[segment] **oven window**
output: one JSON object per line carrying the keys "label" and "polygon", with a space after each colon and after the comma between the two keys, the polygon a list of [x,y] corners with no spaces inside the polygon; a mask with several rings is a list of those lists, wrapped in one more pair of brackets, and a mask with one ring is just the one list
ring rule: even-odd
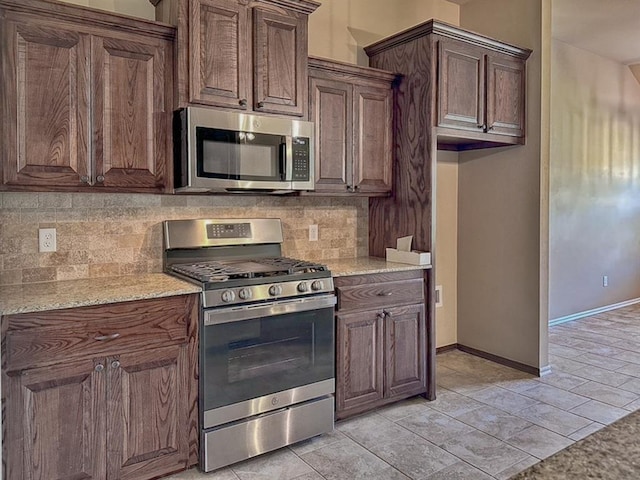
{"label": "oven window", "polygon": [[311,311],[264,317],[204,327],[202,358],[202,375],[205,410],[219,407],[313,383],[334,377],[334,313],[331,307]]}
{"label": "oven window", "polygon": [[284,177],[284,162],[285,140],[283,136],[246,132],[242,132],[220,129],[197,127],[196,132],[198,167],[198,175],[204,177],[239,180],[281,181]]}

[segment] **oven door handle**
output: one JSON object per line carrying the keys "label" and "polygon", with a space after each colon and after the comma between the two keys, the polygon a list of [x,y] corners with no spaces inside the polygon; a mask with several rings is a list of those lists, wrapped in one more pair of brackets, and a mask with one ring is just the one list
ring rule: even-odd
{"label": "oven door handle", "polygon": [[205,310],[204,315],[204,325],[208,326],[277,315],[302,312],[327,308],[332,308],[336,303],[336,298],[334,294],[301,298],[297,299],[285,300],[254,305],[241,306],[219,309]]}

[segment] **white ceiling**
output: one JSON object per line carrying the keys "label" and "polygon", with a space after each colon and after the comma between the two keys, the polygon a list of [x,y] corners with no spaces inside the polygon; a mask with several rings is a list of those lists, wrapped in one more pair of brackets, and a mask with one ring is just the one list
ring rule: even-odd
{"label": "white ceiling", "polygon": [[640,63],[640,0],[552,0],[552,36],[564,42],[625,64]]}
{"label": "white ceiling", "polygon": [[[640,0],[551,0],[552,8],[552,33],[553,37],[575,46],[614,60],[624,64],[635,64],[640,63]],[[473,0],[448,0],[461,6]]]}

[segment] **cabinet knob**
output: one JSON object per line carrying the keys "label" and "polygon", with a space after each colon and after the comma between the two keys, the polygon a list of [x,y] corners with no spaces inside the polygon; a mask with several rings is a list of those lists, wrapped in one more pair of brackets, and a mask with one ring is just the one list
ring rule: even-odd
{"label": "cabinet knob", "polygon": [[120,362],[116,360],[111,363],[111,365],[112,369],[116,369],[119,368],[120,364]]}
{"label": "cabinet knob", "polygon": [[485,129],[485,125],[483,124],[478,124],[477,127],[479,129],[485,130],[483,129]]}
{"label": "cabinet knob", "polygon": [[97,341],[108,341],[113,340],[119,337],[121,335],[118,333],[111,333],[113,334],[105,335],[100,335],[93,338]]}
{"label": "cabinet knob", "polygon": [[360,186],[358,185],[354,186],[353,188],[357,193],[360,189]]}
{"label": "cabinet knob", "polygon": [[347,185],[346,188],[348,192],[354,192],[354,187],[350,185]]}
{"label": "cabinet knob", "polygon": [[104,365],[102,364],[97,364],[94,368],[96,372],[102,372],[104,369]]}
{"label": "cabinet knob", "polygon": [[393,292],[389,291],[390,292],[383,292],[385,291],[377,293],[377,296],[391,296]]}
{"label": "cabinet knob", "polygon": [[80,181],[83,183],[89,183],[89,177],[86,175],[84,175],[80,177]]}
{"label": "cabinet knob", "polygon": [[383,315],[386,317],[391,317],[391,313],[389,311],[385,310],[383,310]]}
{"label": "cabinet knob", "polygon": [[100,183],[104,182],[105,178],[103,175],[99,175],[96,177],[96,181]]}
{"label": "cabinet knob", "polygon": [[488,127],[489,132],[490,131],[494,129],[494,125],[492,125]]}
{"label": "cabinet knob", "polygon": [[246,107],[248,102],[247,103],[247,99],[240,99],[239,101],[239,105],[243,107]]}
{"label": "cabinet knob", "polygon": [[263,108],[265,105],[265,103],[261,101],[262,102],[258,102],[257,104],[257,108]]}
{"label": "cabinet knob", "polygon": [[382,313],[378,313],[377,316],[378,319],[380,320],[384,320],[385,316]]}

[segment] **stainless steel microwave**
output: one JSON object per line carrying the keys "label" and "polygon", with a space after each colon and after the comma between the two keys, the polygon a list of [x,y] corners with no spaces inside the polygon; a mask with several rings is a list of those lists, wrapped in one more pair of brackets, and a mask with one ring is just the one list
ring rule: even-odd
{"label": "stainless steel microwave", "polygon": [[298,120],[270,117],[193,107],[188,107],[175,112],[174,127],[175,191],[199,193],[209,192],[284,193],[314,189],[314,143],[312,123]]}

